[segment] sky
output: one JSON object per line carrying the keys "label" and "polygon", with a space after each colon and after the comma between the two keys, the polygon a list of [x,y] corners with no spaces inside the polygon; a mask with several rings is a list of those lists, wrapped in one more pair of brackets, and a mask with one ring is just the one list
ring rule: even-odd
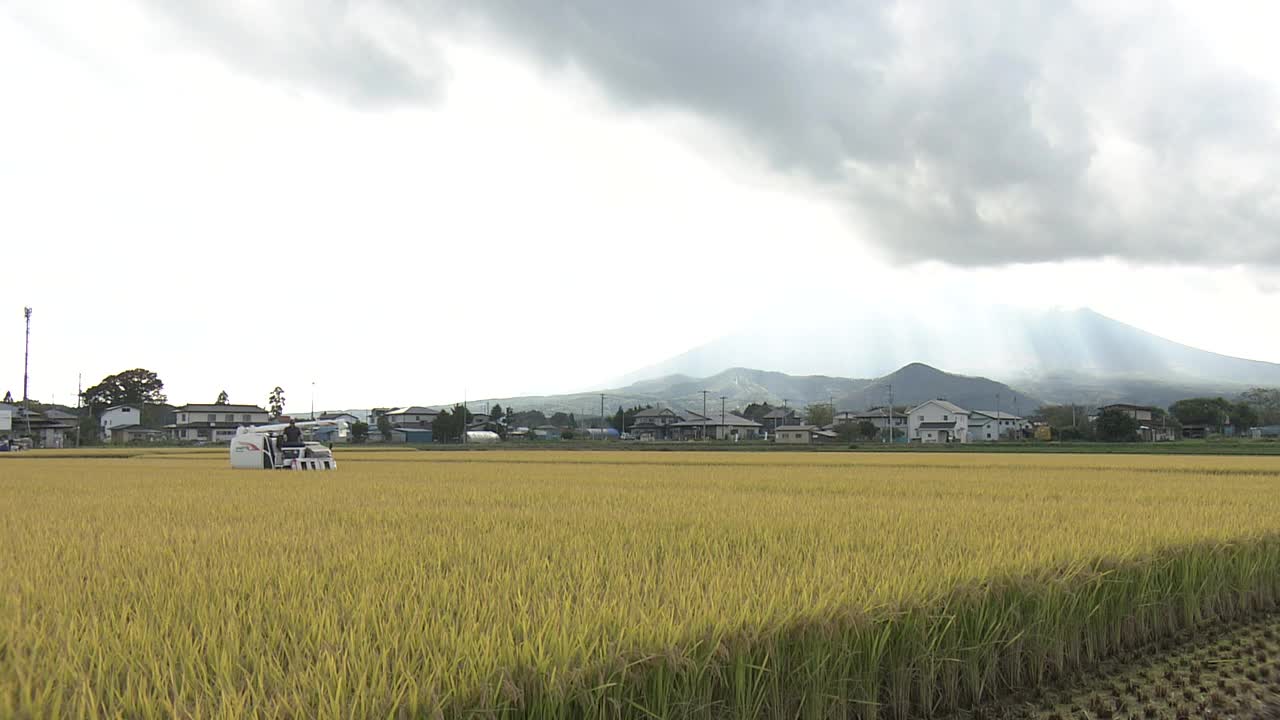
{"label": "sky", "polygon": [[173,402],[210,402],[225,388],[233,402],[260,403],[279,384],[293,410],[416,404],[591,389],[798,303],[834,317],[895,298],[905,315],[935,313],[961,295],[1019,307],[1087,307],[1176,341],[1232,355],[1280,362],[1280,335],[1265,330],[1280,308],[1280,80],[1279,5],[1236,2],[733,2],[326,0],[73,3],[61,0],[0,2],[0,267],[0,390],[22,391],[23,306],[32,306],[30,394],[36,400],[73,403],[78,385],[136,366],[155,370]]}

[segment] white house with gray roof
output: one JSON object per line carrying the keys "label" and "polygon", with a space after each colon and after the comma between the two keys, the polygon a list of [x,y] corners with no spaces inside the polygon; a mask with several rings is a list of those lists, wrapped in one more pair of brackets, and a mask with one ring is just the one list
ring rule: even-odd
{"label": "white house with gray roof", "polygon": [[935,399],[924,402],[909,411],[908,436],[910,442],[933,443],[969,443],[969,424],[970,412],[944,399]]}
{"label": "white house with gray roof", "polygon": [[969,442],[977,442],[994,441],[1019,437],[1023,432],[1031,429],[1031,423],[1022,417],[1004,411],[976,410],[970,413],[969,420]]}

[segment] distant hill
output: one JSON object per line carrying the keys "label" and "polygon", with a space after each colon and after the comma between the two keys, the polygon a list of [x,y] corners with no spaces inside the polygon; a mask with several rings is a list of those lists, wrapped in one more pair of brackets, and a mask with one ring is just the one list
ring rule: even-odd
{"label": "distant hill", "polygon": [[986,378],[949,373],[921,363],[912,363],[886,376],[870,382],[850,395],[841,398],[840,409],[860,409],[887,404],[891,388],[894,405],[916,405],[931,399],[946,399],[969,410],[1001,410],[1026,414],[1043,404],[1040,399],[1002,383]]}
{"label": "distant hill", "polygon": [[[734,368],[702,378],[675,375],[637,382],[624,387],[604,391],[606,414],[611,415],[618,406],[654,405],[701,411],[705,389],[708,414],[719,410],[722,396],[727,410],[741,409],[752,403],[765,402],[799,408],[812,404],[834,401],[839,410],[861,410],[887,403],[889,385],[893,387],[895,404],[916,404],[932,398],[945,398],[971,409],[995,409],[998,394],[1004,410],[1012,409],[1015,396],[1019,399],[1019,409],[1027,412],[1041,403],[1033,397],[990,379],[952,374],[918,363],[913,363],[885,377],[876,379],[855,379],[824,376],[794,376],[779,372]],[[541,410],[546,413],[573,412],[580,418],[599,416],[600,393],[580,393],[566,395],[518,397],[473,401],[470,407],[474,410],[496,403],[519,410]]]}
{"label": "distant hill", "polygon": [[871,378],[916,362],[965,374],[995,378],[1034,391],[1049,401],[1088,389],[1115,398],[1134,391],[1136,401],[1163,399],[1197,387],[1231,394],[1249,386],[1280,386],[1280,364],[1232,357],[1179,344],[1087,309],[1035,311],[1004,307],[972,307],[957,305],[924,317],[894,313],[807,316],[796,321],[767,320],[623,377],[619,385],[675,374],[703,377],[727,367],[765,367],[785,373]]}

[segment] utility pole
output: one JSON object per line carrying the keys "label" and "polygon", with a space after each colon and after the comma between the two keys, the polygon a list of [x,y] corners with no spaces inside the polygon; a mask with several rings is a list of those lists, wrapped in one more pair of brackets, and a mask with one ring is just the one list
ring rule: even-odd
{"label": "utility pole", "polygon": [[601,392],[600,397],[601,402],[600,405],[600,413],[601,421],[600,427],[603,429],[605,426],[605,394]]}
{"label": "utility pole", "polygon": [[724,433],[727,439],[728,434],[725,428],[725,416],[726,418],[725,406],[726,396],[720,396],[721,402],[721,432]]}
{"label": "utility pole", "polygon": [[311,383],[311,394],[310,403],[311,407],[310,412],[310,420],[314,421],[316,419],[315,412],[315,382],[314,379]]}
{"label": "utility pole", "polygon": [[1000,439],[1000,427],[1001,423],[1000,418],[1000,397],[999,393],[996,393],[996,421],[997,425],[996,432],[996,436],[995,438],[998,442]]}
{"label": "utility pole", "polygon": [[707,418],[706,411],[707,396],[709,391],[705,389],[701,391],[703,397],[702,422],[702,438],[705,442],[706,436],[706,432]]}
{"label": "utility pole", "polygon": [[894,439],[893,415],[894,411],[893,406],[893,396],[892,383],[887,384],[888,402],[887,425],[886,442],[892,444]]}
{"label": "utility pole", "polygon": [[76,414],[77,421],[76,434],[76,446],[78,449],[81,445],[81,437],[83,424],[83,420],[81,416],[81,406],[83,390],[82,389],[82,373],[78,373],[78,384]]}
{"label": "utility pole", "polygon": [[24,307],[25,331],[24,358],[24,370],[23,393],[24,416],[26,421],[26,434],[29,439],[31,436],[31,428],[28,391],[29,377],[29,354],[30,324],[32,313],[32,307]]}

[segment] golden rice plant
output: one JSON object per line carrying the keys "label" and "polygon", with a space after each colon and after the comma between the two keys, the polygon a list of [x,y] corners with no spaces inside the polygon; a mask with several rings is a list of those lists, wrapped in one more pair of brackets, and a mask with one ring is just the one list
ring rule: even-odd
{"label": "golden rice plant", "polygon": [[0,461],[0,717],[593,717],[927,717],[1036,683],[1186,626],[1274,607],[1280,586],[1279,463],[1268,458],[678,453],[375,453],[339,452],[340,471],[329,473],[231,471],[220,456],[196,453],[114,458],[6,458]]}

